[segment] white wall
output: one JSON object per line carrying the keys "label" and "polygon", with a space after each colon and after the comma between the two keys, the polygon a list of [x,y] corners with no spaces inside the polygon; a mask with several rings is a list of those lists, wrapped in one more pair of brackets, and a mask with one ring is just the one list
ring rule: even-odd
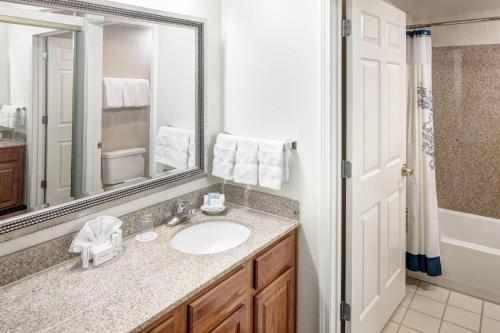
{"label": "white wall", "polygon": [[156,39],[155,43],[156,53],[156,59],[154,68],[156,72],[155,89],[155,97],[156,101],[155,110],[156,124],[154,129],[156,134],[161,126],[171,125],[176,128],[188,129],[194,132],[196,120],[195,118],[196,112],[196,70],[197,66],[196,61],[196,37],[195,30],[188,28],[183,28],[168,26],[160,26],[156,28]]}
{"label": "white wall", "polygon": [[299,149],[290,157],[290,171],[291,179],[278,194],[299,200],[301,208],[299,247],[299,320],[298,324],[299,332],[306,333],[319,332],[319,307],[318,276],[320,211],[321,77],[321,2],[317,0],[256,0],[250,1],[222,0],[222,24],[224,52],[224,130],[236,135],[273,139],[297,139]]}
{"label": "white wall", "polygon": [[26,115],[27,121],[25,127],[17,127],[15,131],[28,134],[31,129],[31,124],[29,124],[30,115],[32,114],[32,102],[33,60],[33,36],[51,31],[51,29],[10,24],[8,25],[9,55],[9,61],[10,69],[9,73],[10,95],[10,104],[15,106],[27,108]]}
{"label": "white wall", "polygon": [[8,33],[8,25],[4,23],[0,23],[0,45],[2,45],[2,49],[0,53],[0,104],[9,104],[10,99],[10,95],[9,72],[10,72],[9,65],[9,49],[8,42],[9,44]]}

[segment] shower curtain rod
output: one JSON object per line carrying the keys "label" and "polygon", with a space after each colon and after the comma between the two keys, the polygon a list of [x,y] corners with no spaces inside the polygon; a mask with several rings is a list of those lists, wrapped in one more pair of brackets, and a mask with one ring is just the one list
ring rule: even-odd
{"label": "shower curtain rod", "polygon": [[455,25],[460,24],[475,23],[493,21],[500,20],[500,16],[496,16],[494,17],[489,17],[473,19],[467,19],[451,21],[433,22],[434,23],[421,24],[409,25],[405,28],[410,29],[423,28],[427,27],[436,26],[440,26]]}

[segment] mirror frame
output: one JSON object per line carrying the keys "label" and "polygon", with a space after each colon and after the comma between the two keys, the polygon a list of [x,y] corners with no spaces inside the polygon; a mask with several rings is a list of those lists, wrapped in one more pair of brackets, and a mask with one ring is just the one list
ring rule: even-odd
{"label": "mirror frame", "polygon": [[205,20],[139,7],[105,1],[93,2],[74,0],[0,0],[2,2],[6,2],[68,10],[111,17],[126,18],[136,20],[189,28],[194,29],[196,34],[197,54],[196,67],[196,167],[188,170],[147,180],[115,190],[101,193],[14,217],[0,221],[0,242],[8,240],[81,217],[128,201],[133,200],[183,184],[206,176],[206,162],[205,137],[206,133],[205,106]]}

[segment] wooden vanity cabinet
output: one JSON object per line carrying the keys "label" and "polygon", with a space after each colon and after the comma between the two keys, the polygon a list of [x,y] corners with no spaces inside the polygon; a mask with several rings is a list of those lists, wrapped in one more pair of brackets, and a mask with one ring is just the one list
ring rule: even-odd
{"label": "wooden vanity cabinet", "polygon": [[297,252],[296,231],[293,231],[276,242],[213,284],[172,312],[156,321],[146,328],[142,333],[290,333],[296,332],[296,270]]}
{"label": "wooden vanity cabinet", "polygon": [[295,332],[295,278],[293,269],[289,269],[254,297],[254,332],[262,333],[275,332],[273,333],[286,332]]}
{"label": "wooden vanity cabinet", "polygon": [[146,333],[185,333],[185,314],[184,307],[179,307],[179,308],[155,321],[144,330],[141,332]]}
{"label": "wooden vanity cabinet", "polygon": [[25,146],[20,146],[18,147],[4,148],[0,149],[0,211],[21,206],[24,204],[24,184],[25,162]]}

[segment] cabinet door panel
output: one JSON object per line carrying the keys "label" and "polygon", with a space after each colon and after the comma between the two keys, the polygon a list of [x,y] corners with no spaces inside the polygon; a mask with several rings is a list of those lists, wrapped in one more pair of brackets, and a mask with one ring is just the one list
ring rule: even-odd
{"label": "cabinet door panel", "polygon": [[247,309],[245,305],[229,317],[213,330],[212,329],[211,333],[247,333]]}
{"label": "cabinet door panel", "polygon": [[14,206],[17,204],[18,196],[18,185],[17,187],[19,169],[16,162],[9,162],[5,163],[0,163],[0,208],[5,208]]}
{"label": "cabinet door panel", "polygon": [[254,305],[254,330],[258,333],[282,333],[295,332],[295,278],[293,269],[290,269],[255,296]]}

